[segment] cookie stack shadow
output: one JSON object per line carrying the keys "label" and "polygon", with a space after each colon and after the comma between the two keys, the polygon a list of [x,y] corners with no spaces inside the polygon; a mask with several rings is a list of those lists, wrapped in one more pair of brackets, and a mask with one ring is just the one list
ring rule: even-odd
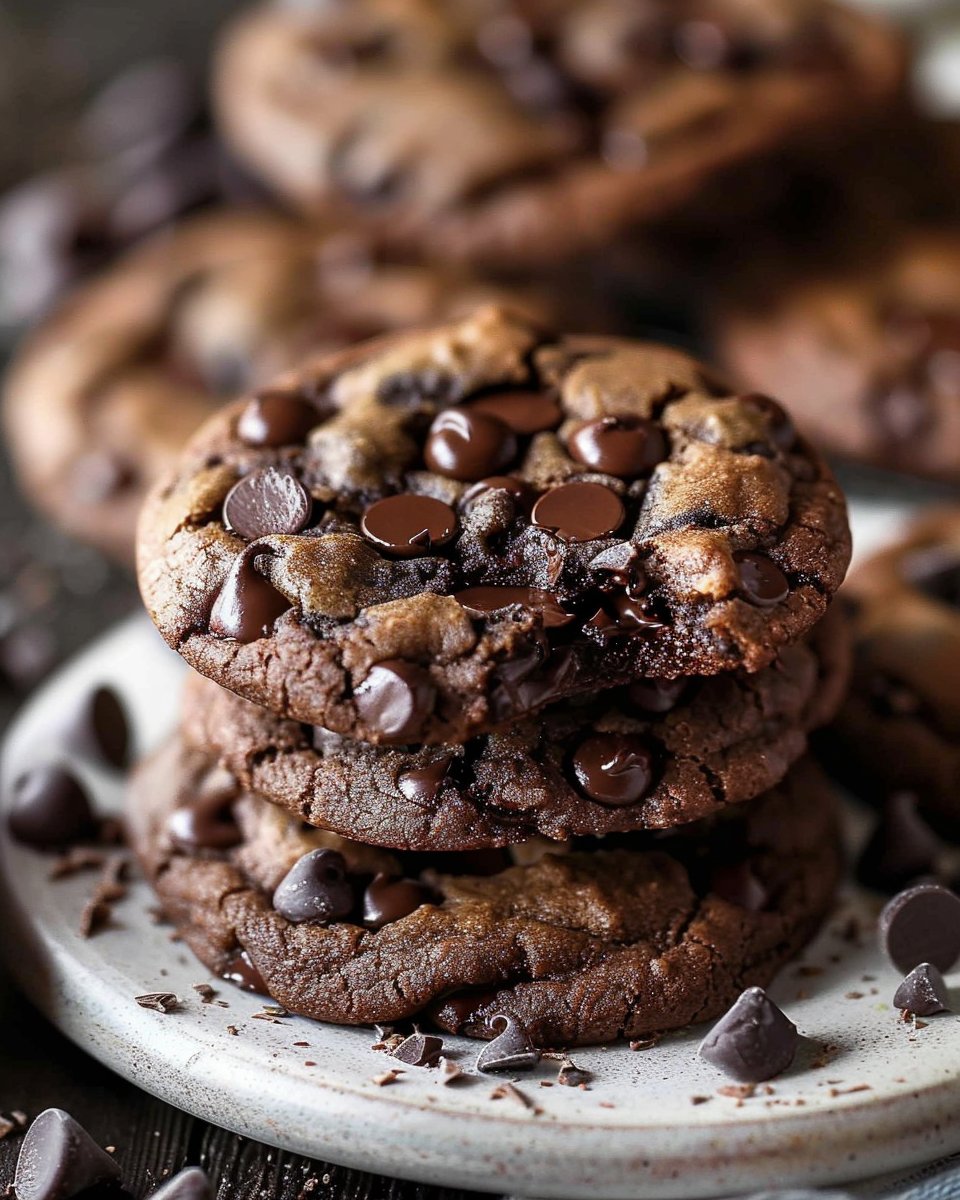
{"label": "cookie stack shadow", "polygon": [[850,547],[844,499],[829,469],[772,399],[738,394],[684,353],[646,343],[553,335],[508,309],[482,308],[452,325],[380,339],[303,365],[210,418],[145,504],[138,544],[140,586],[154,623],[191,666],[179,732],[133,774],[127,813],[132,843],[171,921],[210,971],[312,1018],[346,1024],[414,1022],[473,1037],[490,1038],[505,1014],[539,1046],[560,1047],[647,1036],[719,1016],[747,986],[766,984],[812,935],[830,907],[841,864],[834,794],[805,754],[808,734],[834,717],[848,683],[849,643],[843,616],[829,603],[845,573]]}

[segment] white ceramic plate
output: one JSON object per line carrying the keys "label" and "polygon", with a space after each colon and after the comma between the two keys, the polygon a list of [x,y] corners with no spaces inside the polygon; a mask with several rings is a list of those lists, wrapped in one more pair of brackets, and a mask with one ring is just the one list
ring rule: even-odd
{"label": "white ceramic plate", "polygon": [[[11,843],[0,820],[1,937],[11,968],[30,997],[69,1037],[123,1076],[173,1104],[232,1130],[285,1148],[375,1172],[480,1190],[560,1197],[706,1197],[770,1186],[837,1182],[897,1169],[960,1149],[960,1016],[939,1016],[918,1030],[901,1022],[890,1002],[899,978],[876,950],[872,931],[859,946],[841,936],[854,912],[869,931],[877,906],[864,897],[849,896],[799,965],[785,969],[772,993],[811,1040],[792,1071],[744,1101],[717,1093],[726,1081],[695,1057],[701,1031],[668,1038],[655,1048],[634,1052],[624,1045],[575,1053],[575,1060],[595,1074],[590,1090],[540,1085],[555,1079],[555,1063],[517,1081],[531,1108],[512,1098],[492,1099],[497,1080],[474,1076],[444,1087],[439,1072],[408,1067],[396,1083],[381,1088],[372,1079],[390,1066],[369,1032],[285,1017],[277,1024],[252,1018],[263,1006],[257,997],[220,985],[227,1008],[201,1003],[191,984],[214,980],[148,916],[152,898],[142,882],[117,909],[115,925],[87,941],[77,935],[78,915],[92,885],[89,874],[51,883],[48,858]],[[175,724],[183,668],[143,618],[129,621],[91,647],[34,697],[7,739],[2,762],[3,795],[23,767],[60,752],[51,738],[62,706],[97,682],[113,684],[132,712],[139,750],[155,746]],[[893,534],[904,510],[881,499],[857,509],[861,548]],[[122,781],[84,769],[102,810],[119,808]],[[135,995],[170,990],[184,999],[182,1010],[165,1015],[138,1007]],[[477,1044],[452,1038],[452,1055],[470,1071]]]}

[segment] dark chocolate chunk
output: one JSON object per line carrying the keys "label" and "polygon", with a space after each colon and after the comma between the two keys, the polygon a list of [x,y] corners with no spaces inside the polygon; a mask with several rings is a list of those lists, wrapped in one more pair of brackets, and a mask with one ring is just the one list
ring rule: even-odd
{"label": "dark chocolate chunk", "polygon": [[574,615],[565,611],[556,596],[551,592],[542,589],[491,585],[471,587],[456,593],[455,597],[462,606],[473,615],[483,617],[499,612],[516,605],[526,608],[537,614],[545,628],[566,626],[574,619]]}
{"label": "dark chocolate chunk", "polygon": [[406,1064],[421,1067],[436,1067],[443,1052],[443,1040],[437,1036],[416,1032],[403,1040],[392,1052],[392,1056]]}
{"label": "dark chocolate chunk", "polygon": [[744,1083],[758,1083],[772,1078],[786,1070],[793,1061],[799,1040],[796,1027],[760,987],[752,987],[745,991],[701,1042],[699,1056],[734,1080]]}
{"label": "dark chocolate chunk", "polygon": [[74,775],[64,768],[56,765],[45,765],[33,769],[19,778],[13,785],[13,796],[8,817],[8,826],[12,835],[22,843],[43,847],[63,846],[92,835],[97,826],[88,793]]}
{"label": "dark chocolate chunk", "polygon": [[269,548],[253,541],[236,558],[211,610],[209,630],[214,636],[249,643],[269,635],[276,620],[291,607],[290,601],[256,570],[256,557],[268,552]]}
{"label": "dark chocolate chunk", "polygon": [[654,422],[638,417],[607,416],[580,425],[568,439],[568,451],[575,460],[596,471],[622,478],[631,478],[649,473],[655,465],[666,457],[668,446],[661,430]]}
{"label": "dark chocolate chunk", "polygon": [[207,1174],[200,1168],[195,1166],[185,1168],[162,1185],[150,1195],[149,1200],[213,1200],[215,1193]]}
{"label": "dark chocolate chunk", "polygon": [[589,482],[573,482],[556,487],[542,495],[534,506],[532,514],[533,523],[554,533],[564,541],[572,543],[583,542],[614,534],[623,522],[625,513],[621,500],[613,491],[601,484]]}
{"label": "dark chocolate chunk", "polygon": [[39,1114],[28,1130],[21,1146],[14,1178],[14,1190],[19,1200],[67,1200],[98,1184],[117,1183],[121,1177],[118,1165],[74,1118],[61,1109],[51,1108]]}
{"label": "dark chocolate chunk", "polygon": [[451,542],[457,531],[457,519],[453,509],[441,501],[431,497],[408,494],[400,494],[379,500],[368,507],[361,520],[361,530],[365,537],[384,552],[402,558],[424,555]]}
{"label": "dark chocolate chunk", "polygon": [[585,624],[585,628],[605,640],[641,635],[655,629],[663,627],[663,622],[647,612],[647,600],[624,593],[607,598],[604,603]]}
{"label": "dark chocolate chunk", "polygon": [[320,848],[303,855],[290,869],[273,894],[273,907],[282,916],[295,924],[308,923],[324,925],[347,917],[353,909],[355,900],[353,888],[347,876],[346,864],[342,856],[334,850]]}
{"label": "dark chocolate chunk", "polygon": [[894,1006],[899,1009],[923,1017],[950,1010],[949,994],[942,973],[931,963],[924,962],[919,964],[903,979],[894,996]]}
{"label": "dark chocolate chunk", "polygon": [[408,800],[430,803],[437,797],[454,759],[452,755],[444,755],[426,766],[409,770],[400,774],[397,780],[398,791]]}
{"label": "dark chocolate chunk", "polygon": [[918,811],[918,799],[913,793],[901,792],[890,796],[885,803],[882,814],[857,863],[857,876],[864,885],[894,893],[927,875],[935,874],[938,860],[944,848],[940,840]]}
{"label": "dark chocolate chunk", "polygon": [[748,600],[761,607],[772,607],[787,598],[790,590],[787,578],[776,564],[765,555],[743,551],[735,556],[738,565],[742,589]]}
{"label": "dark chocolate chunk", "polygon": [[434,893],[428,888],[414,880],[394,877],[384,873],[378,873],[369,884],[364,894],[363,909],[363,921],[366,926],[376,929],[407,916],[423,905],[434,902]]}
{"label": "dark chocolate chunk", "polygon": [[921,884],[899,893],[888,902],[881,913],[879,927],[882,947],[893,964],[905,974],[921,963],[930,963],[943,972],[948,972],[960,956],[960,897],[938,884]]}
{"label": "dark chocolate chunk", "polygon": [[357,709],[365,724],[376,731],[387,741],[400,743],[417,741],[427,720],[432,713],[436,699],[436,690],[426,670],[418,665],[395,658],[375,664],[366,677],[355,689],[354,698]]}
{"label": "dark chocolate chunk", "polygon": [[237,434],[246,444],[259,447],[276,447],[302,443],[312,428],[321,422],[322,416],[316,407],[297,395],[279,391],[265,391],[249,401],[238,419]]}
{"label": "dark chocolate chunk", "polygon": [[618,807],[637,803],[648,793],[653,780],[653,757],[649,748],[636,735],[601,733],[587,739],[574,752],[572,762],[574,773],[581,789],[587,796],[601,804]]}
{"label": "dark chocolate chunk", "polygon": [[460,481],[473,482],[500,471],[509,465],[517,455],[517,440],[510,428],[501,420],[486,413],[464,408],[453,408],[440,412],[431,425],[424,448],[424,458],[427,466],[438,474]]}
{"label": "dark chocolate chunk", "polygon": [[252,992],[265,996],[269,996],[269,990],[263,977],[246,950],[242,949],[230,959],[223,971],[222,978],[246,991]]}
{"label": "dark chocolate chunk", "polygon": [[297,534],[308,524],[312,511],[312,500],[303,486],[291,473],[269,466],[254,471],[237,482],[226,496],[223,508],[223,520],[230,530],[251,541],[272,534]]}
{"label": "dark chocolate chunk", "polygon": [[769,894],[765,886],[757,877],[747,862],[719,865],[713,872],[710,885],[711,891],[733,905],[751,912],[759,912],[765,908],[769,899]]}
{"label": "dark chocolate chunk", "polygon": [[238,790],[232,778],[224,772],[215,774],[205,781],[188,803],[172,812],[168,822],[168,832],[175,843],[186,850],[200,849],[226,850],[240,843],[242,834],[233,814],[233,807],[238,795]]}
{"label": "dark chocolate chunk", "polygon": [[522,1025],[508,1014],[498,1014],[491,1017],[488,1023],[490,1029],[499,1032],[481,1051],[476,1062],[477,1069],[482,1072],[529,1070],[536,1066],[541,1056],[540,1052],[534,1045]]}
{"label": "dark chocolate chunk", "polygon": [[129,754],[131,740],[128,719],[120,698],[111,687],[100,686],[84,696],[77,711],[66,725],[64,736],[66,745],[80,754],[119,769],[129,766]]}
{"label": "dark chocolate chunk", "polygon": [[556,429],[563,419],[557,397],[534,391],[511,391],[494,393],[472,400],[468,406],[471,411],[478,412],[497,418],[513,432],[522,436],[528,436],[540,432]]}

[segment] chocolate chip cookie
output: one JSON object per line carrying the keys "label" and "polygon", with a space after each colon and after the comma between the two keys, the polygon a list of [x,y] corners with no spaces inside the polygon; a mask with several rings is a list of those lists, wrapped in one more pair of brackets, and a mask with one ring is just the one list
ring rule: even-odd
{"label": "chocolate chip cookie", "polygon": [[448,258],[513,264],[551,262],[578,249],[606,244],[621,230],[675,211],[721,170],[742,164],[803,135],[848,128],[895,94],[904,74],[904,48],[888,27],[870,16],[821,0],[562,0],[557,3],[439,4],[432,0],[367,0],[319,5],[277,0],[245,12],[225,33],[215,68],[215,101],[222,133],[240,159],[292,203],[313,214],[351,208],[383,236]]}
{"label": "chocolate chip cookie", "polygon": [[850,664],[847,624],[834,606],[807,641],[783,649],[775,663],[754,675],[734,671],[706,678],[640,682],[587,699],[562,702],[533,717],[459,746],[416,748],[376,747],[276,716],[194,674],[187,683],[181,731],[186,742],[215,758],[247,788],[264,795],[306,822],[363,842],[400,849],[457,851],[514,844],[538,834],[553,839],[673,827],[752,798],[778,783],[806,747],[806,732],[833,717],[845,691]]}
{"label": "chocolate chip cookie", "polygon": [[823,778],[807,763],[799,765],[781,787],[727,816],[667,838],[643,833],[612,842],[563,845],[531,843],[506,851],[459,855],[404,855],[378,850],[313,829],[252,794],[239,792],[209,760],[174,740],[140,768],[133,781],[128,816],[132,843],[166,911],[194,952],[217,974],[270,995],[290,1011],[337,1023],[358,1024],[430,1016],[440,1027],[478,1037],[492,1037],[490,1017],[507,1012],[541,1045],[594,1043],[686,1026],[721,1014],[747,985],[764,985],[812,934],[830,905],[840,865],[833,799]]}
{"label": "chocolate chip cookie", "polygon": [[164,637],[199,672],[274,712],[360,740],[397,744],[458,742],[558,700],[646,677],[670,679],[740,668],[756,672],[816,623],[843,577],[850,550],[844,499],[830,471],[769,398],[737,395],[700,365],[678,351],[618,339],[553,336],[504,309],[485,308],[456,324],[376,342],[309,364],[215,416],[193,439],[178,468],[147,501],[140,527],[139,572],[144,602]]}
{"label": "chocolate chip cookie", "polygon": [[278,217],[224,210],[195,220],[137,250],[104,275],[83,287],[28,340],[8,376],[5,401],[6,430],[19,474],[32,499],[63,528],[127,561],[132,559],[136,520],[146,490],[173,462],[186,439],[223,399],[270,377],[311,350],[339,347],[376,333],[447,318],[504,293],[460,274],[377,259],[367,239],[342,230],[308,231]]}
{"label": "chocolate chip cookie", "polygon": [[893,793],[912,792],[927,819],[953,838],[960,836],[960,551],[960,510],[943,510],[920,521],[902,541],[872,558],[857,570],[843,596],[850,597],[854,632],[854,666],[851,692],[833,725],[823,735],[830,768],[854,791],[880,805]]}
{"label": "chocolate chip cookie", "polygon": [[718,356],[743,385],[761,390],[773,386],[800,428],[827,451],[870,464],[954,482],[960,480],[960,233],[946,229],[880,237],[873,248],[803,272],[795,262],[786,276],[768,270],[766,280],[732,297],[716,319]]}

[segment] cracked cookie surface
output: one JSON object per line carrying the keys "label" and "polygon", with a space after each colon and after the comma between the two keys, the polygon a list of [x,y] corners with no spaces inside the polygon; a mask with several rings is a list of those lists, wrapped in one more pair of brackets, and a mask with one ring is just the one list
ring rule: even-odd
{"label": "cracked cookie surface", "polygon": [[[373,849],[306,826],[262,799],[232,788],[210,761],[175,739],[139,768],[131,783],[128,819],[132,844],[173,923],[198,957],[214,972],[266,992],[290,1011],[337,1023],[357,1024],[429,1017],[444,1029],[490,1038],[490,1017],[510,1012],[540,1046],[590,1044],[677,1028],[721,1014],[746,986],[765,985],[810,937],[829,908],[841,865],[834,800],[825,781],[808,762],[800,763],[781,786],[729,815],[688,828],[682,836],[631,835],[602,847],[595,843],[560,846],[538,843],[475,855],[404,855]],[[325,852],[338,915],[325,924],[281,915],[287,904],[276,891],[294,866],[318,850]]]}
{"label": "cracked cookie surface", "polygon": [[155,489],[141,516],[138,562],[143,600],[164,637],[199,672],[269,710],[361,740],[394,744],[458,742],[558,700],[635,680],[760,669],[819,620],[846,570],[851,545],[843,496],[828,468],[769,398],[737,395],[701,365],[675,349],[614,339],[553,336],[507,310],[485,307],[457,324],[369,343],[299,369],[217,415],[193,438],[177,470]]}

